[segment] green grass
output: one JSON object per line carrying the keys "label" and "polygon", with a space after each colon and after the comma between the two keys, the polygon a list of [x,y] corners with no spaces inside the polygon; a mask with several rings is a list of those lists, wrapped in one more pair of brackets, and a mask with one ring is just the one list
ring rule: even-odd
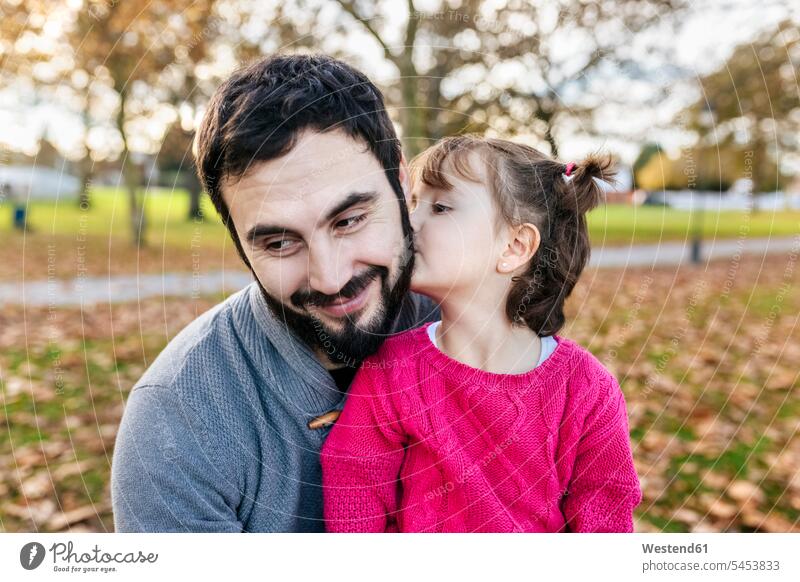
{"label": "green grass", "polygon": [[716,456],[710,456],[702,454],[689,454],[676,457],[671,460],[671,469],[673,473],[682,473],[683,466],[689,464],[718,471],[734,479],[746,477],[749,469],[762,459],[765,451],[771,449],[771,441],[766,437],[760,436],[754,443],[750,444],[742,442],[729,443],[728,447],[720,454]]}
{"label": "green grass", "polygon": [[[636,207],[624,205],[606,205],[589,214],[589,227],[593,245],[626,245],[634,243],[654,243],[671,240],[684,240],[692,236],[694,227],[693,223],[692,212],[652,206]],[[749,238],[773,236],[789,236],[800,232],[800,211],[760,211],[753,213],[738,211],[724,211],[722,212],[705,212],[702,221],[704,238],[735,239],[741,236]]]}
{"label": "green grass", "polygon": [[[131,232],[127,194],[122,189],[99,187],[92,190],[90,196],[91,206],[88,211],[82,211],[75,199],[31,202],[28,209],[28,221],[33,230],[41,234],[100,236],[128,240]],[[187,219],[189,199],[186,190],[153,189],[145,198],[147,225],[147,240],[154,245],[187,248],[192,245],[207,247],[219,247],[228,235],[207,195],[202,197],[202,207],[206,219],[199,223]],[[11,231],[11,209],[6,210],[0,218],[0,232]]]}
{"label": "green grass", "polygon": [[[74,200],[32,202],[29,208],[29,220],[33,228],[42,233],[75,235],[82,234],[127,239],[130,235],[127,197],[124,190],[99,186],[91,192],[92,208],[87,212],[82,212]],[[590,235],[595,246],[612,246],[686,240],[693,232],[692,213],[663,207],[633,207],[626,205],[609,205],[601,207],[589,214]],[[146,197],[146,211],[148,222],[147,238],[150,243],[160,246],[188,247],[193,244],[205,247],[220,247],[227,234],[208,198],[203,197],[203,208],[206,218],[200,225],[187,220],[188,196],[184,190],[157,189]],[[703,221],[703,234],[705,238],[735,239],[741,237],[789,236],[800,232],[800,211],[760,211],[756,213],[726,211],[722,212],[706,212]],[[9,208],[1,208],[0,232],[9,231],[11,227],[11,213]]]}

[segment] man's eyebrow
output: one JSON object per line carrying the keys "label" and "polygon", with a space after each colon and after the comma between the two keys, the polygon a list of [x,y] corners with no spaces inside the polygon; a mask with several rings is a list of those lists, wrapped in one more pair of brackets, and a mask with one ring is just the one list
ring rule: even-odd
{"label": "man's eyebrow", "polygon": [[343,200],[331,209],[326,215],[324,220],[328,222],[344,211],[355,205],[370,202],[374,202],[378,196],[377,192],[373,191],[367,192],[355,192],[350,194]]}
{"label": "man's eyebrow", "polygon": [[[329,221],[351,207],[356,205],[375,201],[378,197],[377,191],[369,191],[367,192],[355,192],[350,194],[330,210],[324,217],[324,221]],[[245,238],[252,246],[257,239],[277,234],[289,234],[300,235],[296,231],[278,225],[264,224],[257,224],[247,231]]]}
{"label": "man's eyebrow", "polygon": [[298,234],[293,231],[276,225],[258,224],[249,229],[245,236],[245,240],[249,242],[254,247],[256,240],[268,236],[278,234],[285,234],[287,233]]}

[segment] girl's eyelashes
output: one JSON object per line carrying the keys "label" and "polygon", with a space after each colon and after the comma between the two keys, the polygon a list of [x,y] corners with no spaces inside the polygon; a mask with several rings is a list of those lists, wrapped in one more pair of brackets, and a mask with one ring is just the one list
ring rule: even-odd
{"label": "girl's eyelashes", "polygon": [[440,203],[435,203],[432,205],[432,209],[435,215],[436,214],[441,214],[445,213],[450,210],[451,210],[451,208]]}

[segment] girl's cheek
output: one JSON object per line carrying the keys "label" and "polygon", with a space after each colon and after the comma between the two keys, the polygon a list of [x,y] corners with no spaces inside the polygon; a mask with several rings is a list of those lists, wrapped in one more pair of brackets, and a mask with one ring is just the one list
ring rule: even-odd
{"label": "girl's cheek", "polygon": [[469,250],[470,238],[468,233],[461,231],[452,224],[442,224],[435,234],[435,241],[431,241],[429,253],[433,253],[437,259],[448,272],[457,272],[464,269],[464,263],[469,255]]}

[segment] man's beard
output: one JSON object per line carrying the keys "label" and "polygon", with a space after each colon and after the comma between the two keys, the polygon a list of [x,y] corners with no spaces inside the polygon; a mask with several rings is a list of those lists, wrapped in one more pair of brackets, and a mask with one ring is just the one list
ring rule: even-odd
{"label": "man's beard", "polygon": [[[326,306],[337,300],[354,298],[375,279],[380,279],[380,295],[378,308],[362,326],[358,327],[351,317],[358,312],[341,317],[342,329],[338,331],[330,329],[324,322],[307,312],[301,313],[285,305],[270,295],[256,278],[264,299],[275,317],[284,324],[311,348],[325,354],[329,361],[355,367],[366,357],[376,352],[393,328],[404,299],[409,290],[414,264],[413,239],[407,238],[408,243],[403,250],[406,256],[401,259],[398,278],[393,287],[389,286],[389,271],[387,267],[373,265],[353,278],[334,296],[323,295],[312,290],[302,290],[291,295],[290,300],[295,309],[305,309],[306,305]],[[370,305],[366,304],[362,309],[368,309]]]}

